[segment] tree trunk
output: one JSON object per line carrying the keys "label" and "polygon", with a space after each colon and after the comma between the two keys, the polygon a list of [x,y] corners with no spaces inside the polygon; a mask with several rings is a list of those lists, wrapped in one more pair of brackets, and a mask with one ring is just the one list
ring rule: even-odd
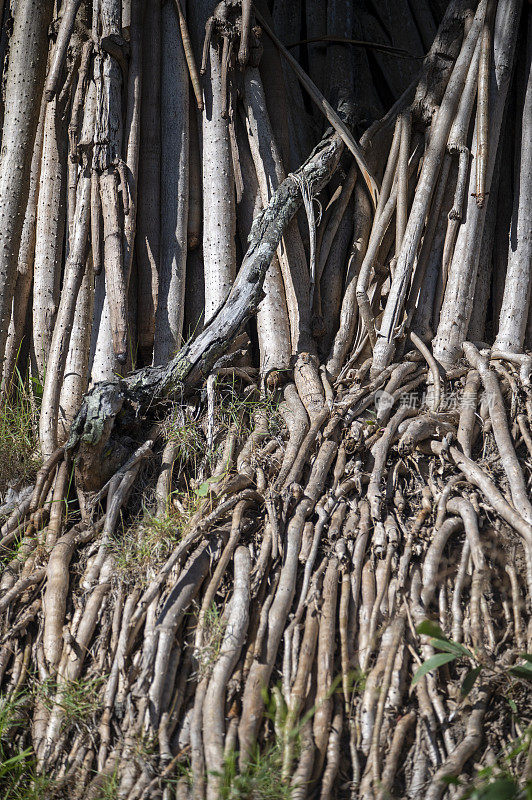
{"label": "tree trunk", "polygon": [[495,349],[513,352],[522,352],[524,344],[531,290],[530,266],[532,262],[532,71],[531,67],[532,51],[532,20],[529,14],[527,41],[527,56],[525,72],[527,76],[520,129],[521,139],[516,150],[520,153],[520,161],[517,165],[518,173],[510,233],[508,263],[502,307],[500,312],[498,333],[494,345]]}
{"label": "tree trunk", "polygon": [[41,97],[44,83],[48,48],[47,33],[53,10],[53,0],[19,0],[15,16],[6,80],[4,115],[2,135],[2,152],[0,158],[0,214],[2,221],[0,228],[0,358],[3,362],[17,272],[17,261],[24,219],[21,209],[25,208],[28,200],[32,150],[34,145],[39,115],[40,103],[35,100]]}
{"label": "tree trunk", "polygon": [[158,276],[160,261],[160,193],[161,159],[160,100],[161,86],[161,7],[158,1],[147,4],[144,15],[143,58],[142,67],[143,73],[141,119],[141,130],[136,248],[138,272],[139,309],[138,322],[139,352],[143,363],[151,363],[155,322],[155,310],[157,306]]}
{"label": "tree trunk", "polygon": [[[470,174],[467,209],[465,216],[466,224],[462,225],[458,235],[441,312],[439,326],[433,343],[435,355],[445,367],[455,362],[467,332],[473,303],[479,254],[478,242],[482,234],[486,212],[486,205],[479,207],[476,202],[476,176],[473,169]],[[515,46],[515,32],[522,4],[517,1],[499,5],[495,21],[494,48],[494,71],[491,76],[490,87],[490,130],[489,155],[486,176],[486,187],[490,186],[494,167],[506,97],[513,70]],[[476,147],[476,134],[474,134],[472,152],[475,159]]]}
{"label": "tree trunk", "polygon": [[187,227],[189,192],[189,93],[187,77],[187,67],[179,30],[179,23],[176,10],[170,3],[166,3],[162,10],[161,119],[162,150],[161,155],[161,206],[160,261],[157,308],[156,313],[153,364],[165,364],[180,347],[184,314],[186,264],[188,246]]}
{"label": "tree trunk", "polygon": [[37,210],[33,297],[33,321],[35,329],[33,349],[33,355],[36,368],[36,376],[43,384],[47,367],[51,342],[59,300],[61,266],[65,225],[66,173],[66,143],[56,99],[48,103],[45,116],[43,147],[38,205]]}

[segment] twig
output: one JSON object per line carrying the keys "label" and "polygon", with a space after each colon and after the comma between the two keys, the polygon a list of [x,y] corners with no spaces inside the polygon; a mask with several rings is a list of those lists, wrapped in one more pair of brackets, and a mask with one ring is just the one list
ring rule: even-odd
{"label": "twig", "polygon": [[300,40],[285,46],[289,49],[294,48],[306,44],[310,44],[322,42],[334,44],[350,44],[354,46],[378,51],[395,55],[402,58],[406,58],[418,61],[422,61],[423,57],[414,55],[403,49],[379,43],[356,39],[347,38],[339,36],[328,35],[326,36],[309,38]]}
{"label": "twig", "polygon": [[259,11],[255,8],[257,18],[268,35],[285,58],[296,74],[300,82],[307,91],[311,98],[322,111],[330,123],[338,133],[355,158],[367,185],[374,208],[376,208],[379,195],[379,186],[371,172],[361,148],[356,142],[351,132],[326,99],[271,29]]}
{"label": "twig", "polygon": [[182,10],[180,0],[174,0],[178,14],[180,29],[185,56],[198,109],[202,111],[204,107],[203,98],[198,70],[196,65],[188,28],[185,17]]}

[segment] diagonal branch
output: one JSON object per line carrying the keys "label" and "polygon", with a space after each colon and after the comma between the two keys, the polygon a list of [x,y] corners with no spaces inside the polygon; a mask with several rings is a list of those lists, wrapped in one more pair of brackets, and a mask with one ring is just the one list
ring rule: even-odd
{"label": "diagonal branch", "polygon": [[255,220],[249,238],[249,245],[236,280],[226,301],[199,336],[185,344],[172,360],[164,366],[147,367],[133,373],[125,379],[97,384],[85,397],[72,427],[67,449],[76,449],[78,471],[81,483],[88,490],[96,490],[104,480],[110,464],[107,445],[112,433],[114,421],[121,412],[124,417],[132,414],[136,417],[145,413],[152,404],[198,385],[209,373],[215,363],[228,348],[242,327],[256,311],[263,294],[262,287],[265,275],[287,226],[302,204],[300,189],[302,179],[314,196],[325,186],[335,171],[344,148],[343,140],[337,133],[329,131],[295,174],[289,174],[273,195],[269,204]]}

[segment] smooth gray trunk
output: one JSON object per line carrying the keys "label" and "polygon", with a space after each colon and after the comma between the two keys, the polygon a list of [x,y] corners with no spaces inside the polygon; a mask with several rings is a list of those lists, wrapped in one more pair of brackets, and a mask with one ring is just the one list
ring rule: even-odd
{"label": "smooth gray trunk", "polygon": [[153,364],[165,364],[180,346],[183,326],[187,248],[187,226],[189,191],[189,99],[188,72],[180,33],[178,16],[174,4],[166,3],[162,9],[161,121],[161,219],[159,280],[154,341]]}
{"label": "smooth gray trunk", "polygon": [[3,362],[17,271],[17,261],[29,189],[31,161],[39,115],[40,103],[44,85],[48,48],[48,27],[51,21],[53,10],[53,0],[19,0],[16,11],[13,34],[11,40],[5,92],[5,110],[2,134],[2,148],[0,156],[0,361]]}

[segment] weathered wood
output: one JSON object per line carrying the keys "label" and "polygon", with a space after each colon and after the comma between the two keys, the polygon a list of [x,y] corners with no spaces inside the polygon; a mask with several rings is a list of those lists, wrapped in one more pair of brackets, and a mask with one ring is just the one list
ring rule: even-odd
{"label": "weathered wood", "polygon": [[[480,243],[486,216],[486,205],[479,208],[476,202],[476,177],[472,169],[470,176],[467,207],[465,211],[466,224],[462,225],[458,234],[436,336],[433,342],[434,354],[443,365],[449,366],[460,356],[462,343],[465,338],[473,306],[480,251]],[[499,6],[496,17],[494,39],[494,68],[491,74],[490,89],[490,131],[489,158],[486,177],[486,191],[488,191],[492,178],[508,89],[513,71],[517,29],[522,7],[520,0],[513,0]],[[476,156],[476,129],[473,136],[472,153]]]}
{"label": "weathered wood", "polygon": [[80,486],[87,490],[97,490],[113,470],[113,465],[120,457],[118,438],[111,447],[107,447],[116,419],[123,428],[157,402],[191,389],[208,375],[213,365],[228,348],[246,321],[255,313],[262,296],[262,286],[266,273],[285,229],[301,205],[300,182],[302,178],[313,195],[317,194],[327,183],[337,166],[344,147],[342,139],[335,133],[328,132],[296,174],[288,176],[273,195],[269,204],[255,221],[249,239],[249,246],[234,284],[226,301],[197,338],[187,343],[167,365],[140,369],[123,380],[104,382],[95,386],[84,398],[80,411],[73,424],[67,448],[77,451],[77,471]]}
{"label": "weathered wood", "polygon": [[138,325],[139,350],[144,363],[151,361],[155,323],[155,311],[157,303],[158,270],[160,257],[160,180],[161,164],[160,95],[161,43],[161,10],[158,1],[147,4],[143,21],[143,81],[142,85],[140,158],[139,163],[139,185],[136,240],[135,245],[138,273],[138,292],[143,301],[139,304]]}
{"label": "weathered wood", "polygon": [[531,65],[532,55],[532,18],[529,14],[526,71],[528,75],[524,96],[522,117],[518,131],[521,137],[518,161],[519,177],[516,183],[520,190],[515,193],[508,258],[508,268],[499,320],[499,328],[494,348],[514,352],[522,352],[525,336],[532,285],[531,265],[532,261],[532,73]]}
{"label": "weathered wood", "polygon": [[485,0],[481,0],[473,23],[456,62],[436,118],[431,127],[431,133],[404,237],[398,257],[397,264],[374,350],[372,371],[376,374],[390,363],[395,349],[395,338],[401,321],[404,303],[407,296],[416,255],[421,239],[425,223],[425,219],[430,206],[452,122],[466,81],[469,63],[473,56],[479,34],[483,24],[486,6]]}
{"label": "weathered wood", "polygon": [[28,199],[32,151],[34,144],[40,109],[35,99],[41,95],[45,78],[48,45],[47,32],[53,9],[53,0],[21,0],[17,5],[12,36],[6,81],[2,144],[0,160],[0,360],[3,362],[17,272],[17,260],[24,219],[23,211]]}
{"label": "weathered wood", "polygon": [[174,7],[168,3],[163,5],[162,14],[161,97],[161,152],[160,199],[161,207],[160,230],[160,252],[158,300],[155,318],[153,364],[165,364],[180,346],[183,325],[187,246],[187,229],[189,186],[189,91],[186,59],[180,36],[178,15]]}

